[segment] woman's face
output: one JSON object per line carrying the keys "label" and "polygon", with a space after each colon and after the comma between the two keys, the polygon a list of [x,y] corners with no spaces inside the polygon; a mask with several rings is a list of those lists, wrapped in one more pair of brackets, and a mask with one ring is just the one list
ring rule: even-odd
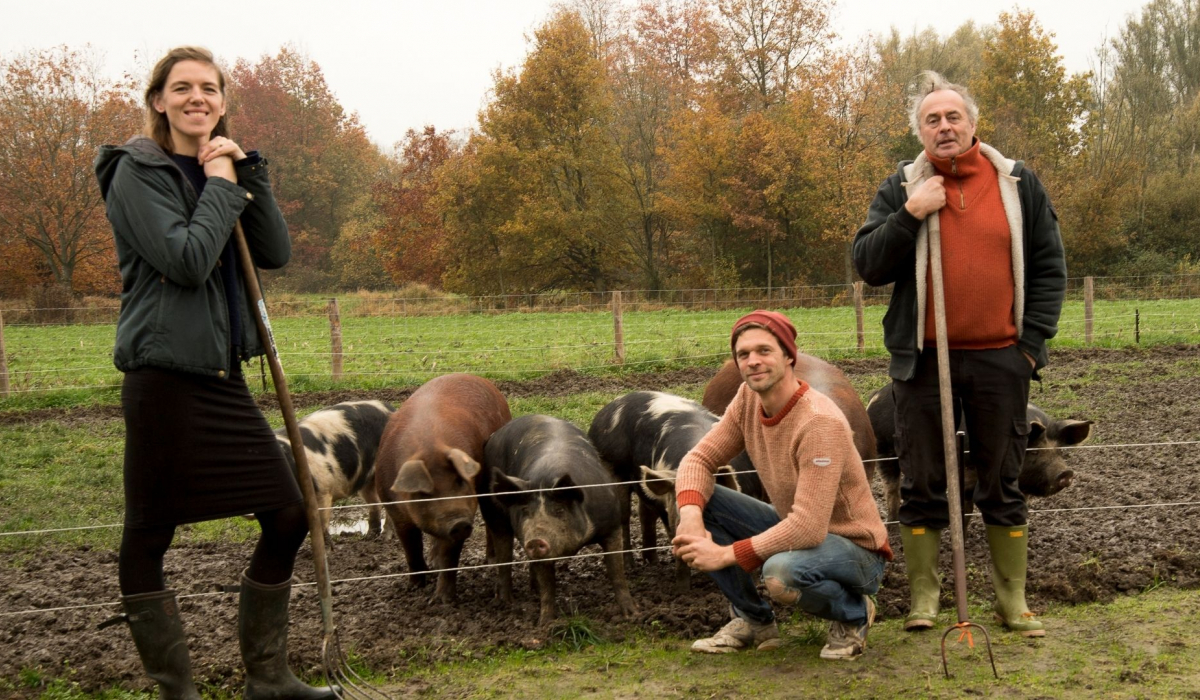
{"label": "woman's face", "polygon": [[214,65],[194,60],[184,60],[175,64],[169,73],[163,90],[154,100],[154,108],[167,117],[176,150],[182,149],[188,151],[210,135],[221,116],[225,114],[225,99],[220,89],[218,72]]}

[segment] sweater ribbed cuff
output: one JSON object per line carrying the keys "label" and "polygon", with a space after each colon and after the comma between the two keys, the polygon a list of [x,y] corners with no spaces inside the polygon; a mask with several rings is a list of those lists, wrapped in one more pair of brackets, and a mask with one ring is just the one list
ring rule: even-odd
{"label": "sweater ribbed cuff", "polygon": [[688,505],[695,505],[702,509],[706,506],[706,501],[699,491],[693,490],[685,490],[677,495],[677,507],[681,508]]}
{"label": "sweater ribbed cuff", "polygon": [[762,566],[764,562],[755,552],[750,539],[744,539],[734,543],[733,547],[736,560],[739,566],[748,572],[752,572]]}

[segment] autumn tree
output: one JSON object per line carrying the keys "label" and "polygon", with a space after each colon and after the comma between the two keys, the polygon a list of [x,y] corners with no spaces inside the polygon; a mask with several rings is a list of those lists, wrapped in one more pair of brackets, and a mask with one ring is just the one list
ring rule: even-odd
{"label": "autumn tree", "polygon": [[372,242],[384,268],[395,283],[418,282],[434,287],[440,287],[447,267],[445,231],[442,213],[435,208],[433,199],[437,188],[436,173],[455,153],[451,132],[439,132],[432,126],[426,126],[421,132],[409,129],[399,147],[398,165],[393,176],[379,181],[374,188],[374,202],[380,213],[380,226],[375,232]]}
{"label": "autumn tree", "polygon": [[735,287],[740,285],[740,270],[735,253],[737,232],[730,214],[730,179],[734,170],[734,143],[737,121],[721,110],[715,97],[710,96],[673,115],[671,129],[674,136],[664,156],[667,166],[662,207],[682,231],[677,247],[681,255],[679,276],[694,287]]}
{"label": "autumn tree", "polygon": [[719,0],[717,6],[722,25],[721,37],[723,58],[728,84],[750,109],[762,109],[785,100],[802,79],[802,71],[819,57],[835,36],[830,25],[831,0]]}
{"label": "autumn tree", "polygon": [[356,114],[346,112],[326,82],[319,64],[291,47],[284,47],[274,56],[263,56],[256,64],[240,58],[230,72],[230,119],[234,137],[246,147],[261,150],[271,163],[272,186],[293,237],[293,260],[283,273],[299,282],[295,285],[313,290],[331,286],[337,277],[332,270],[330,254],[343,228],[370,202],[371,187],[383,166],[383,156],[369,140]]}
{"label": "autumn tree", "polygon": [[1090,102],[1089,75],[1068,76],[1051,33],[1044,30],[1031,12],[1000,13],[997,33],[986,41],[981,72],[971,87],[980,108],[979,137],[1010,157],[1025,159],[1053,189],[1060,175],[1069,180],[1070,175],[1060,171],[1077,161],[1082,147],[1082,137],[1078,127],[1086,117]]}
{"label": "autumn tree", "polygon": [[4,279],[0,293],[15,294],[36,283],[55,284],[74,291],[113,292],[119,290],[112,236],[91,164],[102,144],[122,143],[139,130],[141,113],[128,97],[128,85],[103,78],[91,53],[61,48],[33,51],[0,62],[0,279]]}
{"label": "autumn tree", "polygon": [[[480,115],[480,136],[472,141],[469,157],[462,162],[478,171],[454,170],[443,200],[451,227],[452,268],[447,275],[448,286],[466,291],[492,290],[498,278],[504,291],[532,291],[551,288],[605,289],[626,276],[632,266],[617,234],[626,193],[614,175],[619,167],[611,134],[612,108],[604,63],[594,55],[592,38],[579,14],[562,8],[534,32],[531,50],[518,72],[496,75],[493,100]],[[492,242],[496,250],[488,260],[467,253],[486,248]],[[482,221],[492,221],[490,228],[481,228]],[[486,209],[488,216],[474,215]],[[506,203],[502,208],[488,202]]]}
{"label": "autumn tree", "polygon": [[[814,95],[827,119],[822,120],[822,178],[818,183],[826,194],[822,210],[824,226],[819,234],[826,261],[841,253],[844,265],[842,279],[848,283],[853,281],[854,275],[848,248],[864,217],[863,203],[871,201],[880,183],[895,170],[898,160],[913,157],[915,152],[896,157],[892,150],[910,131],[905,110],[905,83],[892,81],[886,64],[866,41],[852,48],[834,53],[824,64],[814,83]],[[822,282],[834,281],[827,264],[827,272]]]}

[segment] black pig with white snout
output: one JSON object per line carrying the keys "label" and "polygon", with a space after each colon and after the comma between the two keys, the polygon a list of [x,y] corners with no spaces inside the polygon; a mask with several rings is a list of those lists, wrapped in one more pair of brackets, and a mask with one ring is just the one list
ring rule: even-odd
{"label": "black pig with white snout", "polygon": [[485,448],[486,491],[492,495],[480,498],[480,507],[488,532],[489,544],[498,566],[498,597],[509,604],[513,600],[511,566],[514,537],[531,561],[531,573],[540,597],[540,624],[547,625],[555,618],[555,559],[576,554],[584,545],[599,544],[603,550],[606,568],[621,612],[627,616],[637,612],[626,579],[621,549],[623,536],[615,477],[603,464],[585,434],[569,422],[548,416],[534,415],[517,418],[491,436]]}

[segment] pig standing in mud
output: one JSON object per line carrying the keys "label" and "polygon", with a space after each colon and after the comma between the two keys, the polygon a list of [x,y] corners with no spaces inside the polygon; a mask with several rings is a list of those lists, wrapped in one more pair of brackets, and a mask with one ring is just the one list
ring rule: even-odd
{"label": "pig standing in mud", "polygon": [[595,449],[579,429],[565,420],[539,415],[520,417],[497,431],[486,444],[484,477],[480,479],[481,493],[488,490],[493,496],[481,498],[481,510],[488,529],[489,546],[498,565],[498,598],[509,604],[512,600],[511,566],[514,536],[533,562],[531,573],[540,596],[540,624],[545,625],[555,618],[555,563],[538,561],[573,555],[586,545],[599,544],[605,552],[605,565],[622,613],[628,616],[636,612],[625,575],[623,558],[620,552],[624,538],[618,502],[619,488],[613,485],[615,475],[601,463]]}
{"label": "pig standing in mud", "polygon": [[[831,399],[844,415],[854,434],[854,444],[864,464],[868,479],[873,475],[876,455],[876,438],[861,399],[842,371],[830,363],[805,353],[798,353],[795,359],[794,372],[797,378]],[[702,400],[703,406],[717,415],[722,415],[737,392],[743,381],[736,365],[732,360],[727,360],[706,386]]]}
{"label": "pig standing in mud", "polygon": [[[1026,405],[1029,428],[1027,448],[1018,478],[1018,486],[1025,496],[1047,497],[1071,485],[1075,474],[1066,464],[1059,448],[1082,444],[1090,435],[1092,421],[1052,419],[1045,412],[1030,403]],[[870,396],[867,410],[877,441],[877,450],[880,457],[895,457],[895,406],[890,383]],[[900,470],[898,461],[893,459],[880,462],[880,473],[883,479],[889,521],[897,518],[900,505]],[[963,511],[964,517],[973,511],[974,505],[971,496],[978,477],[969,457],[962,466]]]}
{"label": "pig standing in mud", "polygon": [[[375,460],[381,437],[389,417],[396,410],[390,405],[380,401],[353,401],[340,403],[311,413],[299,422],[299,430],[304,445],[318,503],[327,549],[333,546],[329,530],[332,502],[358,493],[368,505],[368,535],[375,536],[381,533],[382,519],[375,481]],[[275,433],[289,467],[295,471],[294,458],[285,428],[279,428]]]}
{"label": "pig standing in mud", "polygon": [[[425,578],[420,572],[428,571],[423,551],[423,533],[429,534],[433,540],[431,555],[436,569],[452,569],[457,567],[465,540],[471,533],[477,506],[476,488],[485,442],[494,432],[512,419],[507,401],[490,381],[472,375],[457,373],[434,378],[415,391],[391,417],[381,441],[376,466],[376,483],[383,502],[452,497],[448,500],[390,503],[385,507],[402,545],[415,584],[424,586]],[[440,572],[433,598],[451,603],[456,597],[455,571]]]}
{"label": "pig standing in mud", "polygon": [[[642,528],[642,547],[653,548],[657,540],[656,522],[661,519],[670,537],[674,536],[678,515],[674,497],[674,477],[680,461],[720,419],[694,401],[663,392],[639,391],[619,397],[602,408],[592,421],[588,435],[601,457],[611,466],[619,481],[639,481],[639,518]],[[765,492],[749,458],[743,452],[721,468],[718,478],[720,484],[765,500]],[[676,588],[681,592],[688,589],[690,574],[686,564],[677,559]],[[626,549],[629,548],[630,499],[626,496],[621,499],[622,517],[626,532]],[[657,551],[648,548],[644,555],[647,562],[657,561]]]}

